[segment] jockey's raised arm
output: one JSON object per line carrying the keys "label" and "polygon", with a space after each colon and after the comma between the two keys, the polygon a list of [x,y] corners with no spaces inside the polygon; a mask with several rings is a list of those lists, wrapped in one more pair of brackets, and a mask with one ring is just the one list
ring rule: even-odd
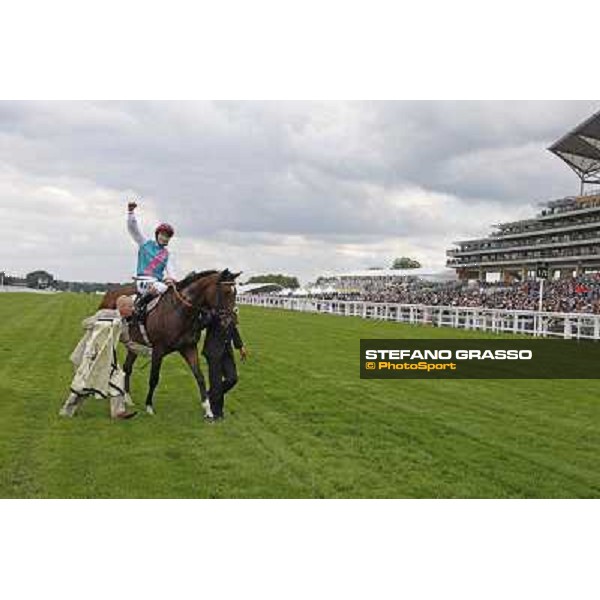
{"label": "jockey's raised arm", "polygon": [[127,227],[130,234],[132,238],[138,246],[142,246],[147,239],[142,233],[133,209],[128,208],[127,223]]}

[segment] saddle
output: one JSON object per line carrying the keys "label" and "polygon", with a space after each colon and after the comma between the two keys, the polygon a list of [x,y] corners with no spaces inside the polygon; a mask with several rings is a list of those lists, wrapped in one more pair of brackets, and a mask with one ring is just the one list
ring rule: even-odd
{"label": "saddle", "polygon": [[139,321],[144,322],[148,314],[157,306],[161,299],[161,296],[149,296],[141,297],[136,294],[131,295],[123,295],[118,298],[116,302],[116,306],[122,318],[132,321]]}
{"label": "saddle", "polygon": [[153,296],[140,296],[136,294],[132,297],[133,301],[133,317],[140,322],[145,324],[146,318],[158,304],[162,297],[161,295]]}

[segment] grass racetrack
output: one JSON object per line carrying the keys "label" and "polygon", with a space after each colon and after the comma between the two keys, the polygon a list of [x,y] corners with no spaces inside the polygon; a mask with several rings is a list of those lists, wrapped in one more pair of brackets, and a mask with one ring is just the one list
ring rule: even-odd
{"label": "grass racetrack", "polygon": [[[478,497],[600,497],[600,401],[600,385],[596,381],[512,380],[429,381],[359,380],[359,338],[482,337],[471,332],[245,307],[240,308],[240,330],[250,352],[249,362],[239,365],[240,383],[226,399],[227,420],[211,426],[202,421],[194,379],[179,354],[170,356],[164,362],[161,381],[155,397],[156,418],[142,414],[129,422],[110,422],[107,401],[89,399],[75,419],[61,419],[58,414],[73,374],[68,357],[82,333],[80,321],[95,311],[101,297],[71,294],[41,295],[0,293],[0,497],[5,498],[122,498],[174,497],[187,498]],[[139,370],[146,360],[138,360],[131,390],[139,409],[143,404],[149,368]]]}

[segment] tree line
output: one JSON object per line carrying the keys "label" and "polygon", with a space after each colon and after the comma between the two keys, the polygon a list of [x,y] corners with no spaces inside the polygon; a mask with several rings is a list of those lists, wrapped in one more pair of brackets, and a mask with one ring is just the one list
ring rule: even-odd
{"label": "tree line", "polygon": [[91,282],[78,282],[59,280],[55,279],[52,274],[44,270],[35,270],[22,277],[15,276],[0,272],[0,283],[7,286],[18,286],[27,287],[33,289],[51,289],[61,291],[84,292],[104,292],[118,286],[123,285],[123,283]]}

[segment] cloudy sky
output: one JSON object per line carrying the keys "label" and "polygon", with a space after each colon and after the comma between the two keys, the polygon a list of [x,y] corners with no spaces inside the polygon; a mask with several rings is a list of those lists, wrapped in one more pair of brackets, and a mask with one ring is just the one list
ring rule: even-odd
{"label": "cloudy sky", "polygon": [[178,232],[171,247],[179,272],[228,266],[243,273],[286,272],[307,282],[322,273],[389,265],[394,256],[409,255],[435,270],[444,268],[446,248],[458,238],[488,234],[491,224],[532,215],[539,202],[578,192],[578,180],[568,167],[545,149],[560,136],[600,108],[600,102],[404,102],[0,102],[0,218],[3,242],[0,270],[19,275],[41,267],[63,280],[126,281],[134,269],[136,252],[125,226],[126,200],[139,199],[141,224],[149,234],[160,219],[171,222]]}

